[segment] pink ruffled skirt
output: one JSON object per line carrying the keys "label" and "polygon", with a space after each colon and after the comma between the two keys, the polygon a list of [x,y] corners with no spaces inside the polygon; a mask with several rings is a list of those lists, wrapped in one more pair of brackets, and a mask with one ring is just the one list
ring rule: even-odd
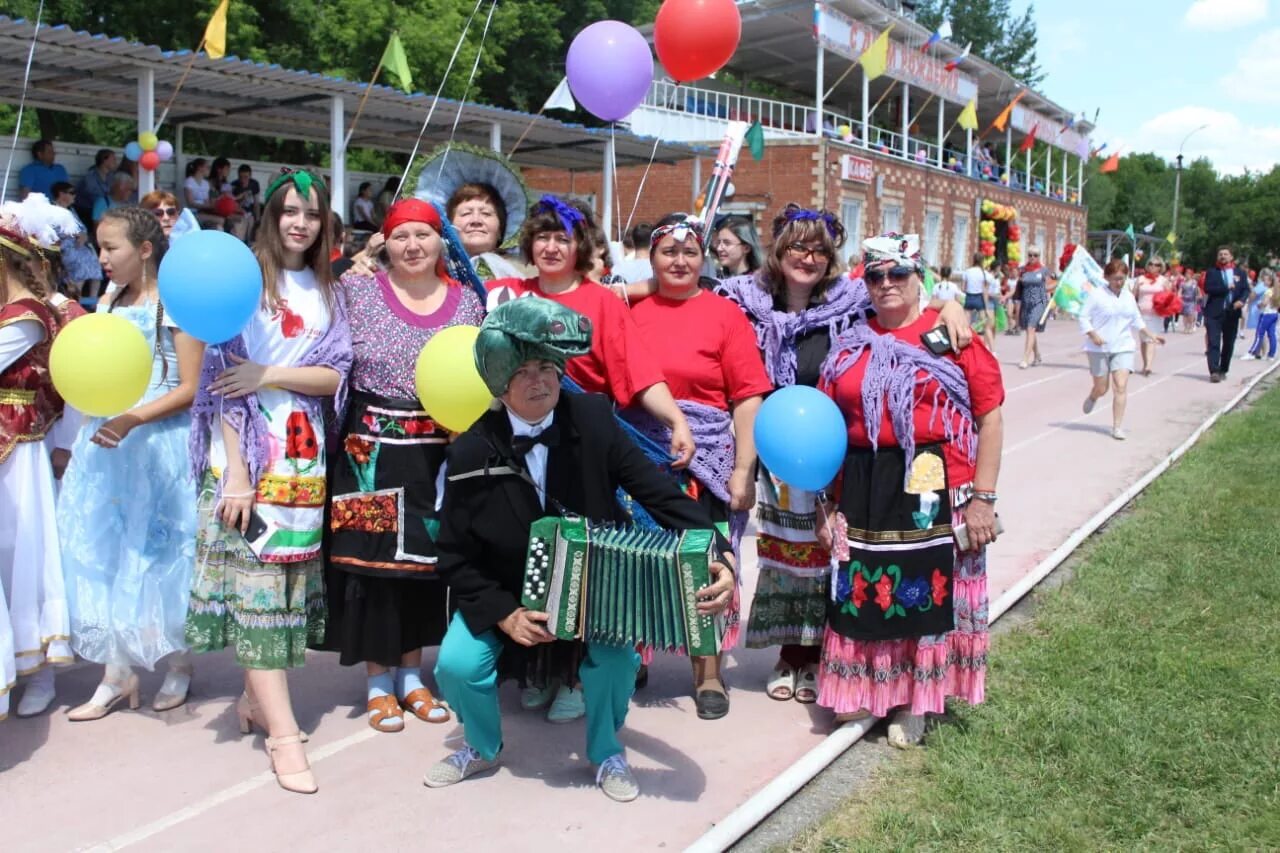
{"label": "pink ruffled skirt", "polygon": [[988,645],[988,604],[985,551],[976,553],[957,551],[954,585],[955,628],[946,634],[894,640],[868,641],[849,639],[827,627],[824,637],[819,682],[818,704],[842,715],[865,710],[879,717],[906,706],[912,714],[943,713],[946,699],[954,696],[974,705],[983,702]]}

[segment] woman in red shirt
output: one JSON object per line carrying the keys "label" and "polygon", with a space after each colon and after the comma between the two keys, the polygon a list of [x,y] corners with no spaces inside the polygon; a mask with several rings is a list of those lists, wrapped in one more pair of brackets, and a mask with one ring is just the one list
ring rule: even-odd
{"label": "woman in red shirt", "polygon": [[[651,234],[650,257],[658,287],[657,293],[633,306],[631,314],[644,339],[664,341],[658,360],[672,393],[694,431],[697,448],[689,469],[687,493],[708,508],[717,525],[724,525],[736,552],[755,496],[754,477],[756,455],[753,437],[754,420],[765,394],[772,389],[749,321],[734,302],[698,286],[705,249],[701,223],[676,213],[662,219]],[[718,719],[728,713],[729,699],[720,678],[719,657],[693,658],[697,714],[701,719]],[[631,410],[623,414],[647,435],[662,444],[670,439],[670,431],[644,413]],[[739,631],[739,604],[737,593],[726,615],[726,631],[721,651],[734,647]]]}
{"label": "woman in red shirt", "polygon": [[[854,324],[834,341],[822,371],[822,386],[839,405],[848,423],[849,449],[839,483],[839,511],[826,506],[827,523],[818,535],[841,559],[833,577],[819,681],[819,702],[846,719],[897,711],[888,730],[891,745],[917,744],[924,733],[924,713],[943,713],[945,698],[956,695],[975,705],[983,700],[987,644],[987,590],[984,546],[995,539],[995,491],[1001,453],[1003,388],[998,362],[979,340],[958,354],[933,355],[921,340],[936,324],[936,312],[919,308],[920,265],[918,237],[892,234],[864,241],[865,280],[877,315],[866,324]],[[967,523],[967,543],[959,532]]]}

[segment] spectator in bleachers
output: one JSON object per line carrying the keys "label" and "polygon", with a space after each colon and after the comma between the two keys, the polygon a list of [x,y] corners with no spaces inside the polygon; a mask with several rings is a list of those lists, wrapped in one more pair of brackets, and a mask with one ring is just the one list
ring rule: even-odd
{"label": "spectator in bleachers", "polygon": [[125,174],[129,176],[133,183],[134,188],[134,194],[130,201],[136,201],[136,188],[138,184],[139,168],[138,162],[131,160],[126,156],[121,159],[120,164],[116,171],[116,174]]}
{"label": "spectator in bleachers", "polygon": [[65,285],[71,297],[77,300],[83,296],[96,297],[98,285],[102,278],[102,270],[97,257],[97,251],[88,244],[89,233],[76,210],[77,192],[69,182],[57,182],[51,188],[53,203],[70,211],[80,226],[80,230],[73,236],[64,237],[59,244],[64,275],[61,284]]}
{"label": "spectator in bleachers", "polygon": [[20,199],[24,199],[29,193],[36,192],[50,197],[53,184],[69,180],[65,167],[55,162],[56,153],[52,141],[43,138],[31,146],[33,161],[21,169],[19,175],[19,183]]}
{"label": "spectator in bleachers", "polygon": [[204,158],[196,158],[187,164],[183,188],[185,206],[193,210],[202,228],[211,228],[224,231],[225,218],[217,213],[213,204],[215,197],[209,179],[210,169],[209,162]]}
{"label": "spectator in bleachers", "polygon": [[382,189],[376,197],[373,223],[379,230],[388,210],[395,201],[400,182],[399,178],[392,176],[387,179]]}
{"label": "spectator in bleachers", "polygon": [[92,219],[95,225],[99,222],[106,211],[113,208],[132,204],[135,196],[136,185],[133,178],[127,173],[118,171],[112,177],[108,195],[97,200],[94,205],[92,213]]}
{"label": "spectator in bleachers", "polygon": [[[220,157],[214,160],[210,168],[209,180],[211,201],[216,210],[224,219],[224,230],[242,240],[247,240],[249,221],[242,211],[242,207],[234,195],[234,190],[230,176],[231,164],[228,158]],[[232,199],[232,203],[222,201],[223,197]]]}
{"label": "spectator in bleachers", "polygon": [[231,193],[239,204],[247,221],[246,240],[252,241],[257,224],[260,220],[261,208],[260,196],[261,190],[259,183],[252,177],[252,168],[245,163],[239,167],[236,181],[232,183]]}
{"label": "spectator in bleachers", "polygon": [[360,184],[357,196],[352,203],[352,228],[371,232],[378,230],[374,223],[376,215],[371,182],[365,181]]}
{"label": "spectator in bleachers", "polygon": [[111,179],[119,164],[118,157],[112,149],[104,148],[96,152],[94,166],[80,180],[74,189],[74,209],[82,222],[93,219],[92,213],[98,200],[109,195]]}

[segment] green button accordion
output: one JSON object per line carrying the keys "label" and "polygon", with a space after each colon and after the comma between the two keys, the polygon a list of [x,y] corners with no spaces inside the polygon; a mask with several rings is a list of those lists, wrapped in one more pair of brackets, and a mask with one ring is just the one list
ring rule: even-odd
{"label": "green button accordion", "polygon": [[717,655],[723,632],[723,619],[697,613],[697,591],[711,584],[710,565],[715,559],[715,530],[705,529],[671,531],[588,523],[579,517],[545,517],[531,526],[522,596],[523,606],[550,614],[546,629],[558,638],[619,645],[646,646],[665,651],[681,651],[692,656]]}

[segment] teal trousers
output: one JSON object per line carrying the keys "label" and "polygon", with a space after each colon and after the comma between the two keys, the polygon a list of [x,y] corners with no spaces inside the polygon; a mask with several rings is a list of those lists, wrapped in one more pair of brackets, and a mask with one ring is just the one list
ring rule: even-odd
{"label": "teal trousers", "polygon": [[[435,671],[436,680],[447,702],[463,724],[466,742],[488,761],[497,756],[503,744],[497,685],[498,660],[502,652],[502,643],[493,629],[473,635],[460,614],[455,613],[440,648]],[[640,657],[633,648],[590,643],[579,671],[586,708],[586,747],[588,760],[599,765],[610,757],[624,752],[616,734],[624,726]]]}

